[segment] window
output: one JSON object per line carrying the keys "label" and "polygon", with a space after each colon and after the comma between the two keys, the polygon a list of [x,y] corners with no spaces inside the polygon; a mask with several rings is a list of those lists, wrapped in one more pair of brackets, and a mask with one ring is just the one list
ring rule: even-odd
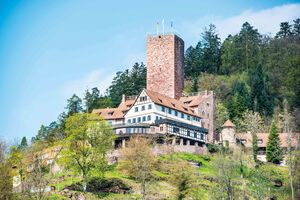
{"label": "window", "polygon": [[160,117],[156,116],[156,120],[159,120],[159,118]]}
{"label": "window", "polygon": [[162,117],[160,117],[160,120],[162,120]]}
{"label": "window", "polygon": [[155,132],[155,127],[152,126],[151,128],[151,132]]}
{"label": "window", "polygon": [[203,110],[202,112],[202,116],[205,116],[205,112]]}
{"label": "window", "polygon": [[172,109],[169,108],[168,111],[169,114],[172,114]]}
{"label": "window", "polygon": [[240,141],[243,145],[244,144],[246,143],[246,139],[240,139]]}
{"label": "window", "polygon": [[160,99],[159,100],[162,104],[163,101]]}
{"label": "window", "polygon": [[126,133],[130,134],[128,133],[130,133],[130,128],[126,128]]}
{"label": "window", "polygon": [[138,107],[135,107],[135,112],[138,112]]}
{"label": "window", "polygon": [[143,116],[143,121],[146,121],[146,116]]}
{"label": "window", "polygon": [[143,96],[145,97],[140,97],[140,101],[146,101],[147,100],[147,96]]}
{"label": "window", "polygon": [[174,111],[174,115],[177,116],[178,116],[178,112],[176,111]]}
{"label": "window", "polygon": [[112,116],[113,114],[113,112],[109,113],[108,112],[108,116]]}
{"label": "window", "polygon": [[160,131],[163,131],[163,126],[160,126]]}
{"label": "window", "polygon": [[179,133],[179,128],[175,127],[173,127],[173,133]]}
{"label": "window", "polygon": [[111,121],[107,122],[112,126],[113,123]]}
{"label": "window", "polygon": [[133,123],[136,123],[136,118],[133,118]]}
{"label": "window", "polygon": [[207,118],[209,118],[209,113],[207,113]]}
{"label": "window", "polygon": [[139,124],[141,121],[141,117],[138,117],[138,120],[137,120]]}
{"label": "window", "polygon": [[144,111],[145,110],[145,106],[142,106],[142,109],[140,110]]}
{"label": "window", "polygon": [[122,130],[120,130],[119,133],[120,135],[123,134]]}
{"label": "window", "polygon": [[172,103],[172,106],[175,107],[175,105],[176,104]]}
{"label": "window", "polygon": [[148,106],[148,109],[152,109],[152,105],[150,103]]}
{"label": "window", "polygon": [[162,106],[161,109],[162,112],[165,112],[165,107]]}
{"label": "window", "polygon": [[257,139],[257,144],[262,144],[263,143],[263,139]]}
{"label": "window", "polygon": [[148,115],[148,121],[152,120],[151,119],[151,115]]}
{"label": "window", "polygon": [[187,130],[187,136],[190,136],[190,132],[191,131]]}
{"label": "window", "polygon": [[128,123],[130,124],[131,123],[131,119],[128,119]]}
{"label": "window", "polygon": [[194,132],[194,138],[197,138],[197,134],[198,133]]}
{"label": "window", "polygon": [[209,107],[209,103],[207,103],[207,107]]}
{"label": "window", "polygon": [[205,135],[201,134],[201,140],[204,140],[204,136]]}
{"label": "window", "polygon": [[187,115],[187,120],[190,120],[190,115]]}
{"label": "window", "polygon": [[185,118],[184,113],[181,113],[181,118]]}

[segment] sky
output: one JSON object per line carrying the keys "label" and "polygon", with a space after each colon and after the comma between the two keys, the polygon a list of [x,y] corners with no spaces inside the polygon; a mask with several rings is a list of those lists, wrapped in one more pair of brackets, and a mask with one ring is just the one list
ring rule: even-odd
{"label": "sky", "polygon": [[37,133],[42,124],[47,125],[56,120],[58,115],[64,111],[68,99],[75,93],[82,97],[85,90],[98,87],[103,95],[116,72],[129,68],[136,62],[146,62],[146,38],[148,34],[156,33],[156,23],[164,20],[166,33],[169,29],[172,21],[175,30],[185,42],[185,48],[196,44],[201,38],[201,34],[206,26],[211,23],[215,24],[222,40],[229,34],[238,33],[242,25],[246,21],[259,30],[260,33],[274,35],[279,29],[280,22],[286,21],[290,22],[300,16],[300,1],[266,0],[238,0],[208,1],[200,0],[188,1],[176,0],[128,1],[74,0],[0,0],[0,103],[1,107],[0,120],[0,138],[12,143],[26,135],[28,140]]}

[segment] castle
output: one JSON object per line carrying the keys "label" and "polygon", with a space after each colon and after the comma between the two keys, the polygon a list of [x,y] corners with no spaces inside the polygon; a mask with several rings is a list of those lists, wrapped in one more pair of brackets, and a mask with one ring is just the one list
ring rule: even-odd
{"label": "castle", "polygon": [[121,146],[125,146],[128,139],[134,135],[144,135],[156,137],[158,142],[163,142],[161,139],[167,135],[175,136],[180,139],[172,142],[181,146],[186,146],[185,150],[206,148],[206,143],[214,143],[216,139],[215,112],[216,107],[215,94],[211,91],[206,91],[191,95],[187,95],[183,93],[184,83],[184,42],[181,38],[174,34],[165,34],[163,35],[147,36],[147,88],[142,90],[138,96],[131,98],[126,97],[126,93],[122,97],[122,101],[117,108],[95,109],[91,113],[96,113],[104,117],[111,125],[117,136],[115,143],[116,148]]}

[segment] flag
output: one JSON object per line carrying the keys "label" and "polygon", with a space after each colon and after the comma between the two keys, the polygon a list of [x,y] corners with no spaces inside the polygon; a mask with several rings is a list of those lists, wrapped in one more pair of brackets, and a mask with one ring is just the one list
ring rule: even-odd
{"label": "flag", "polygon": [[157,30],[159,27],[159,23],[157,21]]}

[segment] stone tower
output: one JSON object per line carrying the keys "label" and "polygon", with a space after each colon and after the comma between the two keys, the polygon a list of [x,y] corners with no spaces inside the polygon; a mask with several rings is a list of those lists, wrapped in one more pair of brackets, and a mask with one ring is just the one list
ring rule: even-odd
{"label": "stone tower", "polygon": [[236,136],[235,138],[236,130],[235,131],[236,126],[229,120],[228,120],[222,125],[221,134],[222,140],[223,142],[228,141],[229,146],[235,146],[236,144]]}
{"label": "stone tower", "polygon": [[175,34],[168,34],[164,35],[159,35],[151,36],[147,37],[147,89],[163,94],[172,98],[179,99],[182,95],[184,84],[184,41]]}

